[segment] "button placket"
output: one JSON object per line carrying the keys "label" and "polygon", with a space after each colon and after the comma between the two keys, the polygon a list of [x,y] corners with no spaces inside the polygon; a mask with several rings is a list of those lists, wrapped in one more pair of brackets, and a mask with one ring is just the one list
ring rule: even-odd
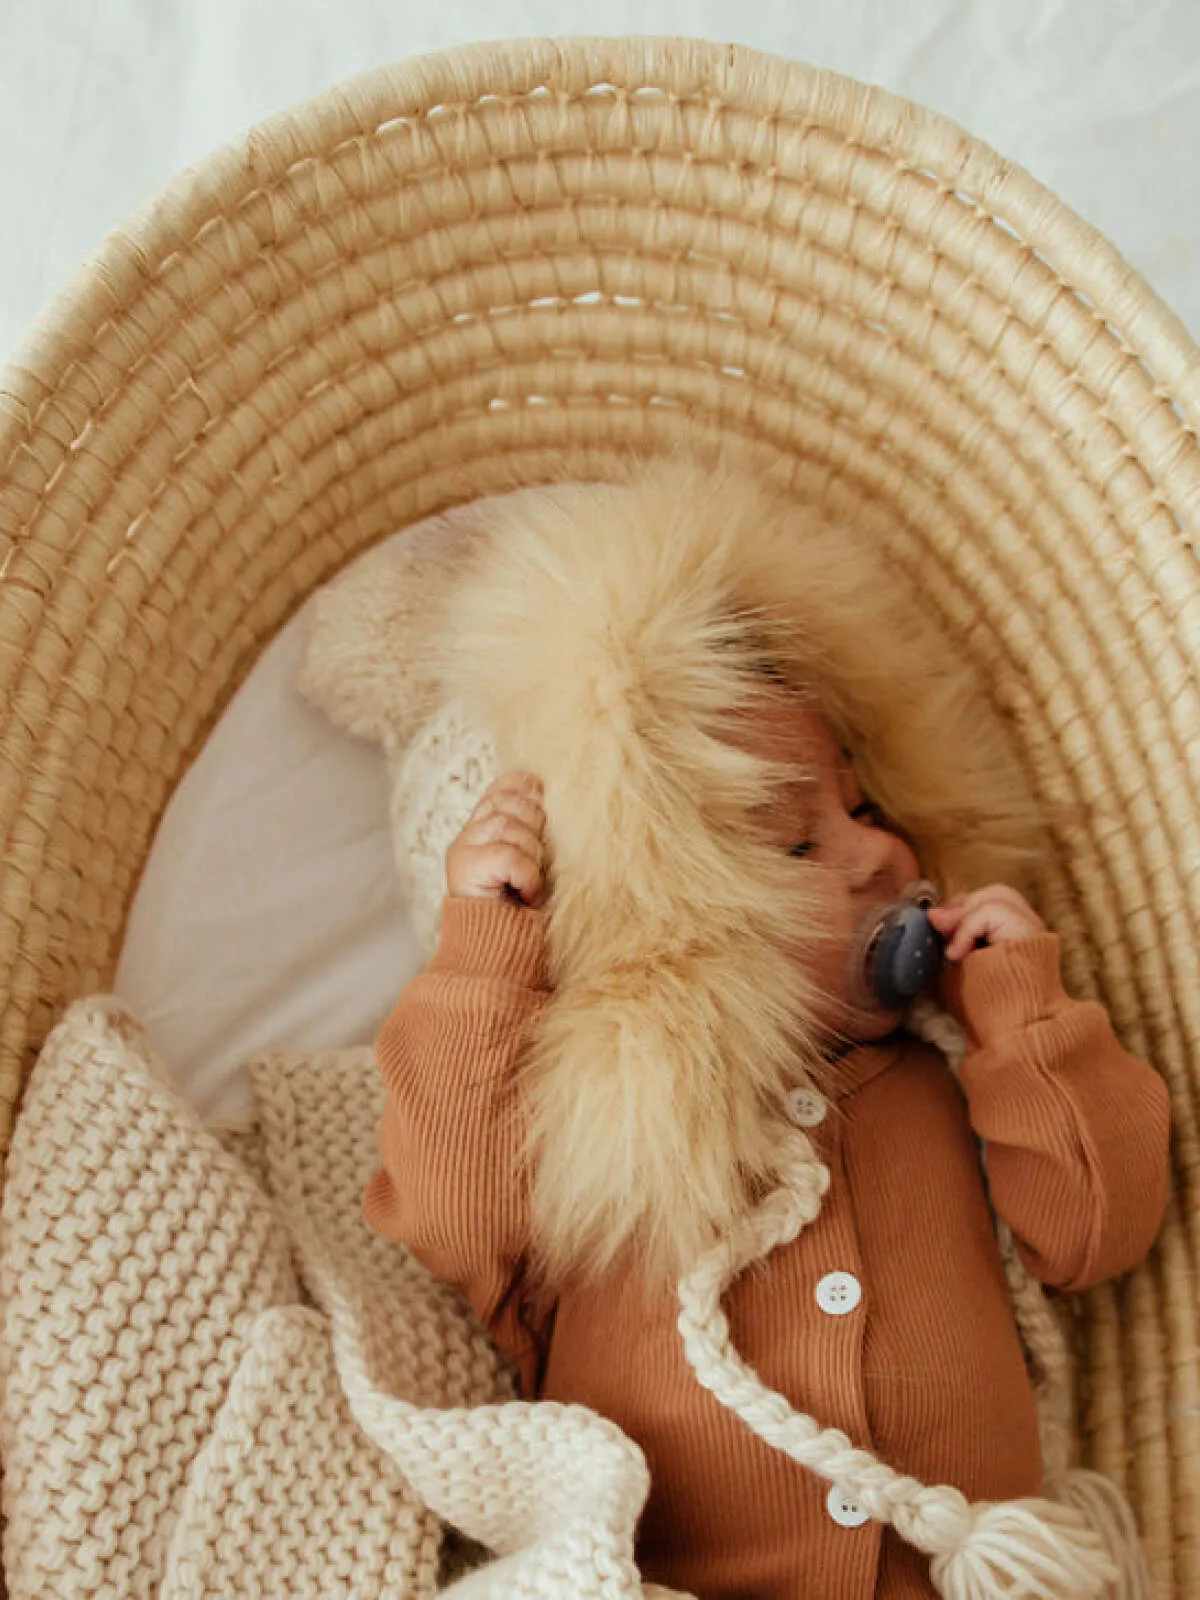
{"label": "button placket", "polygon": [[[861,1270],[850,1187],[842,1152],[847,1123],[837,1112],[837,1100],[827,1100],[814,1090],[797,1086],[783,1095],[780,1105],[790,1125],[801,1126],[797,1118],[820,1111],[821,1132],[809,1134],[819,1159],[829,1169],[830,1181],[819,1215],[790,1248],[803,1262],[802,1275],[794,1279],[794,1289],[808,1301],[805,1316],[814,1341],[810,1348],[821,1375],[814,1381],[798,1371],[793,1403],[810,1412],[823,1426],[839,1428],[867,1451],[875,1447],[866,1407],[862,1368],[864,1317],[850,1314],[863,1304],[864,1290],[856,1271],[823,1271],[834,1262]],[[868,1517],[871,1527],[854,1542],[867,1571],[882,1527]]]}

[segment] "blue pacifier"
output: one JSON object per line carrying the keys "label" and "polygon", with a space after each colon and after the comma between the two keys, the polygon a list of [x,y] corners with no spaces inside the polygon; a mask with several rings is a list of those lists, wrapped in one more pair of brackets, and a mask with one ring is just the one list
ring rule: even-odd
{"label": "blue pacifier", "polygon": [[946,940],[933,928],[927,912],[938,903],[938,894],[931,883],[923,880],[910,886],[899,899],[881,906],[871,913],[859,930],[850,953],[850,989],[857,1003],[891,1011],[904,1009],[940,972]]}

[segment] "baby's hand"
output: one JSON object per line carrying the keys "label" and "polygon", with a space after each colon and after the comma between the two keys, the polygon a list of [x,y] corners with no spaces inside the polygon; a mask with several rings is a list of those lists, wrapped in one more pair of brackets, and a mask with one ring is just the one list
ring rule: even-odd
{"label": "baby's hand", "polygon": [[529,774],[515,773],[502,776],[489,786],[463,829],[446,852],[447,888],[450,896],[513,899],[533,907],[540,902],[543,882],[545,814],[542,805],[542,784]]}
{"label": "baby's hand", "polygon": [[1045,925],[1017,889],[997,883],[969,894],[956,894],[929,912],[929,918],[937,932],[948,939],[944,957],[950,962],[960,961],[974,949],[977,943],[992,944],[1029,938],[1046,931]]}

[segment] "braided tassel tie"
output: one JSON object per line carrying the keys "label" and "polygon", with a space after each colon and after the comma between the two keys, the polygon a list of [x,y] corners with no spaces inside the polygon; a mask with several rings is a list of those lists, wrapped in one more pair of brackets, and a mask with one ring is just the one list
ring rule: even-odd
{"label": "braided tassel tie", "polygon": [[733,1348],[721,1298],[728,1285],[747,1265],[792,1240],[817,1216],[831,1177],[806,1136],[798,1131],[790,1138],[783,1183],[700,1260],[679,1284],[679,1326],[688,1360],[702,1385],[768,1443],[841,1488],[877,1520],[891,1524],[905,1540],[931,1557],[930,1580],[946,1600],[1083,1600],[1099,1596],[1120,1577],[1099,1536],[1072,1506],[1039,1499],[971,1503],[953,1486],[930,1487],[894,1471],[837,1429],[824,1429],[810,1416],[794,1411],[783,1395],[767,1387]]}

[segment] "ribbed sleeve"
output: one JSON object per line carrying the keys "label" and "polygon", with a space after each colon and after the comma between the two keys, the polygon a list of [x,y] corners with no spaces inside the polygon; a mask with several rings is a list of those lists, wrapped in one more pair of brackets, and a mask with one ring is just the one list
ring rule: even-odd
{"label": "ribbed sleeve", "polygon": [[535,1386],[542,1350],[538,1323],[522,1292],[529,1232],[528,1186],[521,1159],[525,1132],[517,1086],[519,1064],[532,1024],[546,997],[545,915],[534,909],[498,900],[446,898],[439,949],[426,971],[409,983],[377,1037],[376,1054],[387,1093],[379,1141],[381,1165],[368,1186],[363,1204],[369,1224],[410,1249],[438,1278],[461,1289],[497,1344],[518,1362],[524,1386]]}
{"label": "ribbed sleeve", "polygon": [[977,950],[965,959],[957,998],[972,1044],[960,1073],[974,1130],[986,1142],[989,1182],[994,1205],[1013,1229],[1027,1265],[1041,1281],[1074,1293],[1128,1270],[1146,1254],[1160,1226],[1169,1196],[1169,1095],[1154,1069],[1122,1048],[1101,1005],[1072,1000],[1060,985],[1058,937],[1047,934]]}

